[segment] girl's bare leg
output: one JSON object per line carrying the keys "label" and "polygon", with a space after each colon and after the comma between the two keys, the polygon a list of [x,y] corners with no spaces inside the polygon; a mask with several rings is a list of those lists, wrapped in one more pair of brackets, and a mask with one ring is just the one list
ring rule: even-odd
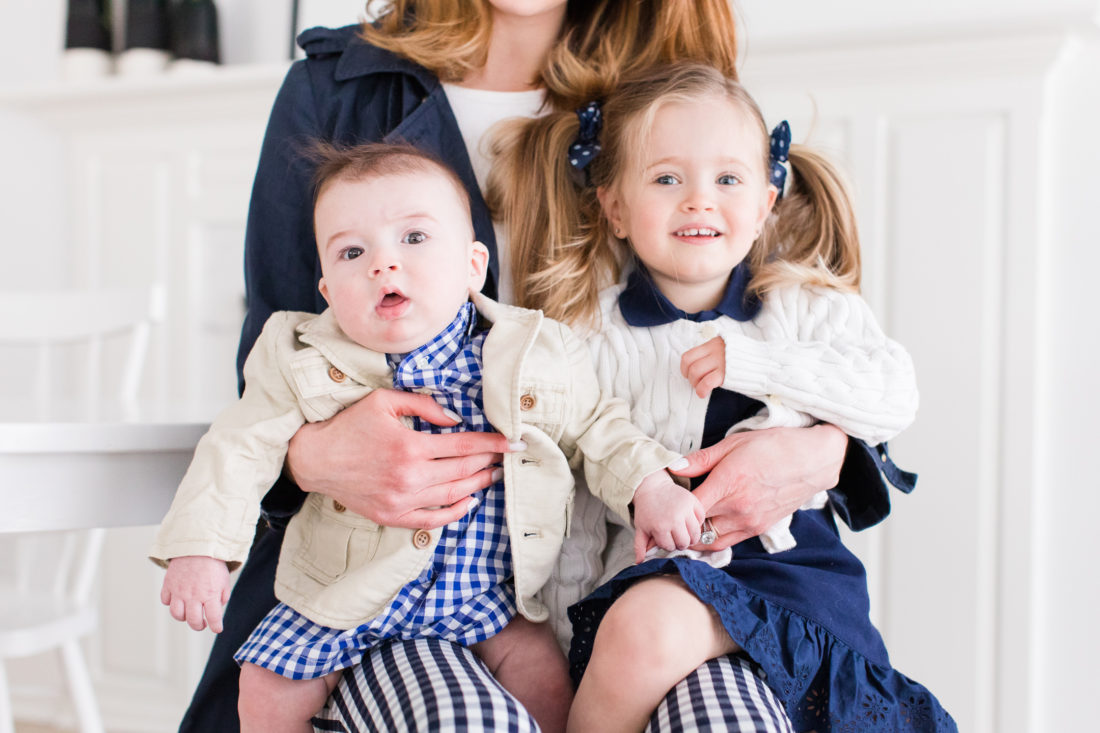
{"label": "girl's bare leg", "polygon": [[543,733],[557,733],[565,730],[566,722],[573,696],[573,689],[565,658],[549,625],[544,623],[535,623],[517,615],[501,632],[486,640],[470,646],[504,688],[518,699],[535,719]]}
{"label": "girl's bare leg", "polygon": [[311,720],[323,707],[342,674],[342,670],[312,680],[291,680],[264,668],[245,662],[241,668],[238,707],[242,733],[312,733],[314,729]]}
{"label": "girl's bare leg", "polygon": [[569,731],[642,731],[653,713],[670,689],[706,660],[734,652],[739,648],[722,626],[716,614],[690,591],[678,576],[668,575],[643,580],[628,589],[609,609],[597,631],[589,664],[577,691],[568,722]]}

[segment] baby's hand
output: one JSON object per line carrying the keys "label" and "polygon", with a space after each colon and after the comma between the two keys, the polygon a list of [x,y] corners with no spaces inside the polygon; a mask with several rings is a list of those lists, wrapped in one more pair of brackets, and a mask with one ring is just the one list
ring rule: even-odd
{"label": "baby's hand", "polygon": [[186,621],[195,631],[202,631],[208,624],[213,633],[221,633],[223,608],[228,599],[230,586],[228,568],[224,561],[205,556],[183,556],[172,559],[169,564],[161,591],[161,602],[169,607],[172,617],[179,621]]}
{"label": "baby's hand", "polygon": [[699,397],[705,398],[716,388],[720,387],[724,381],[725,375],[725,342],[720,336],[716,336],[703,344],[693,348],[684,353],[681,360],[681,372],[689,381]]}
{"label": "baby's hand", "polygon": [[690,491],[674,483],[666,471],[662,470],[649,475],[640,484],[633,497],[635,531],[635,547],[636,561],[641,562],[648,548],[654,544],[666,550],[685,549],[698,541],[705,512],[701,503]]}

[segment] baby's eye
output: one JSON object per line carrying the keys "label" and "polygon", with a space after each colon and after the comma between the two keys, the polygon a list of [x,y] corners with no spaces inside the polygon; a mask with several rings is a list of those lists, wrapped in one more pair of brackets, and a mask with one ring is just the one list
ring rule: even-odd
{"label": "baby's eye", "polygon": [[720,185],[735,185],[741,182],[740,178],[738,176],[731,174],[724,174],[718,177],[717,182]]}
{"label": "baby's eye", "polygon": [[678,181],[676,177],[670,174],[661,174],[655,178],[655,183],[662,185],[675,185]]}
{"label": "baby's eye", "polygon": [[418,231],[412,231],[405,235],[402,240],[403,243],[412,244],[419,244],[427,240],[427,235],[425,233]]}
{"label": "baby's eye", "polygon": [[360,247],[353,247],[344,248],[339,254],[340,259],[345,260],[352,260],[363,254],[364,250]]}

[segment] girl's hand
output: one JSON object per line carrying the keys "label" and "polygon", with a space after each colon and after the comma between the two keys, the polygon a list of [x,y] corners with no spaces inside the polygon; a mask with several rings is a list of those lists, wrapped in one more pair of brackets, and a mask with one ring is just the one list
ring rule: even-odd
{"label": "girl's hand", "polygon": [[698,541],[705,514],[703,506],[692,492],[674,483],[665,470],[661,470],[646,477],[638,487],[633,498],[634,512],[636,561],[641,563],[649,546],[656,545],[666,550],[685,549]]}
{"label": "girl's hand", "polygon": [[223,610],[229,596],[230,585],[228,568],[225,562],[208,556],[183,556],[170,560],[162,587],[161,602],[169,607],[172,617],[179,621],[184,621],[194,630],[201,631],[208,625],[213,633],[221,633]]}
{"label": "girl's hand", "polygon": [[725,342],[719,335],[702,344],[689,350],[682,355],[681,364],[681,372],[689,381],[699,397],[705,398],[715,389],[721,386],[725,379]]}
{"label": "girl's hand", "polygon": [[689,466],[671,473],[692,477],[711,471],[705,481],[694,490],[694,495],[702,504],[718,536],[715,543],[694,548],[701,550],[720,550],[762,533],[782,518],[791,514],[818,492],[835,487],[843,463],[848,440],[847,435],[834,426],[822,424],[807,428],[776,428],[734,434],[707,448],[688,455]]}
{"label": "girl's hand", "polygon": [[[436,528],[462,517],[467,509],[469,495],[494,483],[501,469],[495,467],[509,448],[508,440],[501,434],[469,431],[443,435],[430,435],[410,429],[400,420],[404,416],[417,416],[439,426],[455,425],[457,420],[429,396],[379,388],[327,421],[307,424],[291,439],[286,465],[292,479],[305,491],[321,493],[381,525],[411,528]],[[511,450],[522,450],[522,443]]]}

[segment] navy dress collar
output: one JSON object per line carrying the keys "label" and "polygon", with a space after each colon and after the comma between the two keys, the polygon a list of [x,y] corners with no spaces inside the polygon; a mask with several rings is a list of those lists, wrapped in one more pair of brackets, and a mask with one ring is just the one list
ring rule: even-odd
{"label": "navy dress collar", "polygon": [[628,279],[627,285],[619,295],[618,302],[621,313],[628,324],[635,327],[647,328],[666,324],[677,320],[708,321],[724,315],[739,321],[747,321],[756,316],[762,306],[759,298],[754,295],[746,296],[746,288],[751,278],[751,272],[746,262],[741,262],[733,269],[723,298],[714,309],[693,313],[688,313],[676,307],[660,291],[644,266],[639,262],[635,262],[635,266]]}

